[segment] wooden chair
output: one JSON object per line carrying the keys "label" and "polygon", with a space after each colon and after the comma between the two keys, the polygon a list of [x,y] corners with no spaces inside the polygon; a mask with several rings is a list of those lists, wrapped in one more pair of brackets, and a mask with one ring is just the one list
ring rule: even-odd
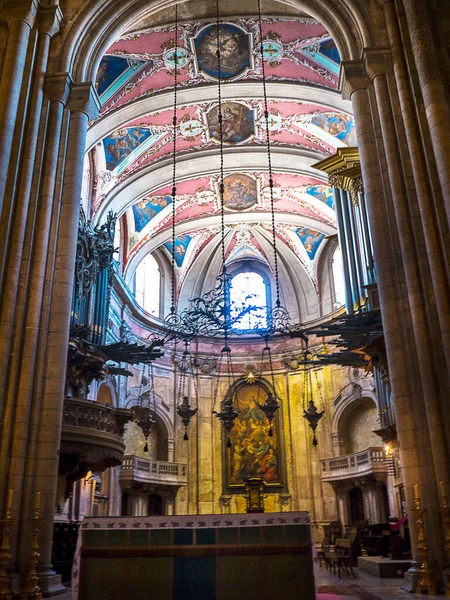
{"label": "wooden chair", "polygon": [[317,555],[319,562],[321,568],[324,561],[327,568],[328,568],[325,558],[326,553],[330,551],[330,544],[331,546],[330,538],[326,537],[324,537],[321,544],[321,548],[322,549],[318,550]]}

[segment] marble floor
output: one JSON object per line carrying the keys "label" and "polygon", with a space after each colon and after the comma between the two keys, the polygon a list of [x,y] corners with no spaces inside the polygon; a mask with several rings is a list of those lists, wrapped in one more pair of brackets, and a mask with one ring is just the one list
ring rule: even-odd
{"label": "marble floor", "polygon": [[[402,600],[429,599],[428,595],[412,594],[401,589],[405,582],[404,577],[394,578],[380,578],[361,571],[354,567],[355,579],[350,576],[340,579],[325,569],[320,567],[318,580],[319,592],[321,587],[326,589],[328,586],[332,586],[336,591],[332,593],[339,594],[339,587],[342,586],[344,592],[341,596],[346,600],[350,596],[348,592],[348,586],[355,586],[371,595],[379,600]],[[445,600],[445,595],[432,596],[436,600]]]}
{"label": "marble floor", "polygon": [[[347,577],[341,579],[324,569],[320,567],[318,579],[319,593],[321,588],[333,587],[333,594],[337,594],[341,596],[341,600],[355,600],[356,595],[352,595],[349,586],[354,586],[367,593],[379,600],[429,600],[429,597],[425,595],[411,594],[401,589],[401,587],[404,583],[404,578],[379,578],[361,571],[355,567],[354,571],[357,578]],[[69,588],[66,593],[58,596],[58,600],[71,600],[71,591]],[[433,596],[433,600],[445,600],[445,596]],[[342,587],[342,593],[338,592],[340,587]]]}

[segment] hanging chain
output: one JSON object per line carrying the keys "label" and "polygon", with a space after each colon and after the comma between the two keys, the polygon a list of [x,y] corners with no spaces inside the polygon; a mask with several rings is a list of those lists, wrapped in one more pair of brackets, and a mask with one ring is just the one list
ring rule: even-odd
{"label": "hanging chain", "polygon": [[192,378],[194,395],[195,399],[195,405],[198,409],[198,395],[197,380],[196,382],[197,375],[194,370],[194,362],[191,354],[191,362],[190,360]]}
{"label": "hanging chain", "polygon": [[217,46],[216,50],[218,70],[218,115],[220,144],[220,175],[219,190],[221,214],[221,247],[223,272],[226,273],[225,258],[225,232],[224,209],[224,167],[223,144],[223,124],[222,109],[221,80],[221,61],[220,38],[219,2],[219,0],[216,0],[216,24]]}
{"label": "hanging chain", "polygon": [[[148,366],[148,372],[151,385],[151,392],[153,403],[153,411],[155,414],[156,410],[156,397],[155,392],[154,377],[153,364],[151,361]],[[150,398],[149,400],[149,407],[150,405]]]}
{"label": "hanging chain", "polygon": [[144,364],[142,367],[140,384],[138,394],[137,400],[139,405],[142,405],[142,393],[144,382],[145,373],[144,372],[145,369]]}
{"label": "hanging chain", "polygon": [[219,189],[221,220],[221,244],[222,266],[222,272],[224,279],[224,296],[223,300],[224,304],[224,350],[221,352],[227,351],[228,357],[230,353],[228,346],[228,335],[230,314],[229,297],[229,291],[227,288],[226,265],[225,260],[226,256],[225,249],[225,222],[224,199],[224,154],[223,131],[222,98],[221,56],[220,41],[220,23],[219,0],[216,0],[216,34],[217,38],[216,51],[218,70],[218,116],[220,144],[220,172]]}
{"label": "hanging chain", "polygon": [[180,375],[178,391],[178,404],[181,404],[182,402],[185,391],[186,368],[185,359],[186,361],[186,351],[184,351],[180,363]]}
{"label": "hanging chain", "polygon": [[177,130],[177,100],[178,68],[178,3],[175,6],[175,23],[174,46],[174,99],[173,122],[173,161],[172,184],[172,245],[171,260],[172,278],[171,301],[171,313],[175,314],[176,292],[175,254],[176,226],[175,222],[176,216],[176,197],[177,193],[176,178],[176,152]]}
{"label": "hanging chain", "polygon": [[272,237],[274,260],[274,265],[276,288],[276,306],[281,307],[280,296],[279,274],[278,263],[278,257],[276,241],[275,216],[274,205],[272,165],[271,157],[270,138],[269,118],[265,71],[264,54],[263,33],[262,28],[261,5],[261,0],[258,0],[258,16],[260,43],[261,64],[262,72],[263,93],[264,101],[264,111],[266,135],[266,140],[268,160],[269,182],[271,210]]}
{"label": "hanging chain", "polygon": [[215,411],[216,405],[219,389],[219,385],[221,368],[223,359],[223,352],[221,352],[219,356],[219,360],[217,366],[217,376],[216,383],[213,400],[213,414]]}
{"label": "hanging chain", "polygon": [[321,390],[321,386],[320,386],[317,373],[317,369],[314,369],[314,375],[315,377],[317,390],[319,398],[321,404],[320,407],[321,409],[325,409],[325,405]]}
{"label": "hanging chain", "polygon": [[269,365],[270,372],[273,391],[274,396],[276,399],[275,381],[273,369],[273,365],[271,351],[270,346],[268,346],[268,340],[266,337],[266,348],[268,353]]}

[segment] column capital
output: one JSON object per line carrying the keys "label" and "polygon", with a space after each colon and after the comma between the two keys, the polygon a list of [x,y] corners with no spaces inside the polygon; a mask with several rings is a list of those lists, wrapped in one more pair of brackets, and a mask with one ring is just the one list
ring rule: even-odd
{"label": "column capital", "polygon": [[392,66],[392,56],[389,48],[383,47],[381,48],[372,48],[374,49],[365,48],[363,52],[363,57],[365,70],[367,77],[371,80],[378,76],[387,75],[391,72]]}
{"label": "column capital", "polygon": [[31,28],[34,26],[36,19],[38,9],[40,4],[39,0],[28,0],[24,2],[17,2],[17,0],[4,0],[1,9],[2,17],[10,26],[13,21],[21,21],[27,24]]}
{"label": "column capital", "polygon": [[59,6],[47,6],[45,7],[40,7],[38,12],[37,23],[38,29],[41,34],[46,34],[52,37],[59,32],[60,26],[63,16],[63,14]]}
{"label": "column capital", "polygon": [[71,90],[73,85],[73,81],[71,75],[65,71],[60,73],[51,73],[46,75],[45,80],[45,95],[53,102],[61,102],[64,106],[68,103]]}
{"label": "column capital", "polygon": [[366,90],[368,87],[368,80],[366,75],[363,61],[343,61],[341,64],[342,82],[342,92],[344,98],[349,99],[354,92],[360,89]]}
{"label": "column capital", "polygon": [[69,106],[71,111],[76,111],[85,113],[89,120],[95,119],[97,116],[101,107],[101,103],[98,95],[94,87],[91,82],[82,82],[74,85],[71,92]]}

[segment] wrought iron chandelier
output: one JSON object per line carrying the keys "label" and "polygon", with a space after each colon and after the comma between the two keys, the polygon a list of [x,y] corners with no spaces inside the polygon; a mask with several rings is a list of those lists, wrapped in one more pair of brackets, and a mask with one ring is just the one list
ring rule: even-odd
{"label": "wrought iron chandelier", "polygon": [[[217,78],[218,121],[219,127],[218,133],[220,166],[219,171],[220,241],[222,267],[217,279],[216,287],[203,295],[190,300],[187,308],[178,313],[178,297],[175,253],[176,239],[177,189],[177,133],[178,125],[177,112],[179,63],[178,54],[178,7],[175,5],[174,62],[172,183],[171,262],[171,306],[169,315],[165,319],[164,341],[185,342],[185,351],[180,362],[180,375],[177,410],[185,428],[184,439],[188,439],[188,426],[199,408],[191,405],[189,395],[185,390],[188,370],[192,368],[193,360],[187,349],[189,342],[197,338],[223,338],[224,342],[217,368],[217,384],[214,399],[214,407],[217,400],[221,369],[227,367],[229,392],[220,403],[220,410],[212,410],[221,422],[227,437],[227,446],[231,448],[230,433],[239,414],[237,392],[233,390],[234,379],[231,352],[230,337],[241,334],[255,333],[265,338],[265,346],[262,353],[261,366],[267,356],[272,386],[264,402],[258,405],[265,415],[269,423],[269,435],[273,435],[272,424],[280,404],[276,395],[275,384],[269,338],[275,334],[289,334],[293,337],[299,337],[307,344],[308,340],[303,326],[299,324],[291,325],[288,312],[281,302],[274,202],[274,184],[271,155],[270,128],[264,54],[264,43],[260,0],[258,0],[259,48],[262,79],[264,111],[265,134],[269,188],[273,258],[273,271],[275,283],[275,305],[268,308],[263,319],[254,318],[251,332],[235,326],[247,314],[255,315],[262,309],[247,302],[241,307],[232,302],[230,293],[233,280],[227,270],[225,241],[224,164],[224,146],[222,100],[222,78],[219,0],[216,0]],[[315,431],[323,413],[317,410],[312,397],[312,386],[309,385],[309,403],[304,408],[304,414],[314,433],[313,445],[317,444]],[[311,377],[309,367],[312,357],[305,354],[305,368]],[[195,377],[192,370],[192,379],[195,387]]]}

